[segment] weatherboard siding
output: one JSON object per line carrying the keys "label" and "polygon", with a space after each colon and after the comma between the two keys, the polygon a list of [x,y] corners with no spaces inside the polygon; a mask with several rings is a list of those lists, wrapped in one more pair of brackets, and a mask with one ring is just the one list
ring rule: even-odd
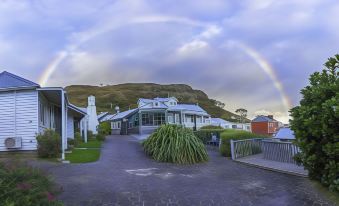
{"label": "weatherboard siding", "polygon": [[[33,90],[22,90],[20,91],[0,92],[0,151],[25,150],[36,150],[37,146],[36,135],[38,131],[38,96],[37,91]],[[22,141],[22,147],[19,149],[7,149],[4,144],[5,139],[9,137],[21,137]]]}

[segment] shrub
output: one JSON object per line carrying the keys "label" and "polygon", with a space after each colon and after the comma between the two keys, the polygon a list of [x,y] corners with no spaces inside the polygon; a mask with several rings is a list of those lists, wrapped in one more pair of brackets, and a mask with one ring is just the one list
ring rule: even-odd
{"label": "shrub", "polygon": [[200,130],[211,129],[224,129],[224,128],[220,126],[208,125],[206,126],[204,126],[200,128]]}
{"label": "shrub", "polygon": [[89,139],[95,139],[95,136],[92,131],[88,130],[87,133],[88,140]]}
{"label": "shrub", "polygon": [[38,170],[17,162],[12,163],[0,163],[0,205],[9,206],[41,206],[45,205],[54,206],[60,206],[63,204],[61,202],[55,199],[55,194],[60,191],[57,191],[55,186],[51,180],[41,172]]}
{"label": "shrub", "polygon": [[110,122],[101,122],[99,125],[99,127],[98,132],[106,136],[107,134],[108,136],[111,132],[111,126]]}
{"label": "shrub", "polygon": [[224,129],[201,129],[199,130],[194,132],[194,133],[198,139],[199,138],[205,145],[208,141],[211,141],[212,137],[212,135],[216,135],[218,139],[219,137],[220,139],[220,134],[224,131],[226,130]]}
{"label": "shrub", "polygon": [[75,139],[68,138],[67,141],[68,145],[71,146],[75,146]]}
{"label": "shrub", "polygon": [[59,134],[52,130],[49,129],[44,131],[44,133],[37,136],[38,148],[38,156],[44,158],[53,158],[58,157],[61,151],[61,138]]}
{"label": "shrub", "polygon": [[74,136],[74,146],[78,146],[79,144],[83,142],[80,132],[76,132]]}
{"label": "shrub", "polygon": [[297,157],[296,160],[304,166],[309,172],[310,179],[311,178],[319,181],[333,191],[339,191],[339,129],[338,125],[339,119],[339,81],[338,77],[339,59],[339,55],[337,55],[333,58],[330,58],[327,63],[325,63],[326,68],[321,72],[315,72],[309,77],[310,85],[300,91],[303,96],[299,106],[295,107],[291,111],[292,120],[290,120],[291,128],[294,132],[296,137],[295,143],[300,147],[301,151]]}
{"label": "shrub", "polygon": [[99,133],[99,134],[96,135],[96,140],[101,141],[105,141],[106,137],[104,134]]}
{"label": "shrub", "polygon": [[261,138],[265,138],[266,136],[255,134],[247,131],[231,129],[226,129],[228,130],[224,130],[221,134],[221,139],[220,152],[222,156],[229,157],[231,156],[231,149],[230,140],[241,140],[246,139]]}
{"label": "shrub", "polygon": [[157,129],[148,139],[143,142],[144,150],[147,154],[157,161],[184,164],[191,164],[200,162],[204,162],[208,160],[208,156],[203,143],[194,135],[192,130],[178,125],[163,125]]}

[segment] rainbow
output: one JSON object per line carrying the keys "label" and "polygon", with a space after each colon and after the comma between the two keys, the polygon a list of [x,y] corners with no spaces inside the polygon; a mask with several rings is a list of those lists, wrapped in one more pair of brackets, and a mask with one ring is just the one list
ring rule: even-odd
{"label": "rainbow", "polygon": [[[185,24],[198,27],[202,27],[206,28],[211,25],[203,22],[195,21],[190,19],[178,17],[164,16],[143,16],[141,17],[134,18],[122,24],[113,24],[105,25],[102,27],[97,28],[79,34],[79,40],[74,44],[68,45],[65,50],[59,52],[53,60],[44,69],[42,74],[39,78],[39,82],[42,86],[46,85],[48,81],[52,75],[57,69],[60,64],[79,46],[84,43],[96,37],[101,34],[118,28],[124,25],[129,24],[152,23],[162,23],[171,22]],[[275,87],[279,92],[281,99],[287,115],[288,117],[288,112],[292,105],[290,100],[284,89],[283,84],[279,80],[275,71],[274,67],[258,52],[253,48],[238,41],[230,41],[232,45],[238,48],[255,61],[259,66],[264,73],[266,73],[273,83]]]}

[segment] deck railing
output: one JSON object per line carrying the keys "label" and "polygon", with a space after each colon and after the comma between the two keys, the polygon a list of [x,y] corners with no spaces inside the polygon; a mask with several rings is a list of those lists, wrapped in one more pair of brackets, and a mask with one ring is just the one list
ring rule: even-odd
{"label": "deck railing", "polygon": [[293,157],[299,152],[299,148],[295,145],[290,142],[283,142],[267,139],[256,138],[258,139],[235,140],[231,140],[231,154],[233,160],[239,158],[262,153],[264,159],[281,162],[290,163],[296,164],[296,163]]}
{"label": "deck railing", "polygon": [[236,140],[238,141],[231,140],[231,151],[232,159],[235,159],[247,156],[261,153],[261,145],[262,139],[258,138],[256,139],[252,139],[240,140]]}
{"label": "deck railing", "polygon": [[281,162],[290,163],[296,164],[296,163],[293,157],[298,153],[299,153],[299,148],[295,145],[290,142],[281,142],[266,140],[262,140],[261,147],[264,158],[265,159]]}

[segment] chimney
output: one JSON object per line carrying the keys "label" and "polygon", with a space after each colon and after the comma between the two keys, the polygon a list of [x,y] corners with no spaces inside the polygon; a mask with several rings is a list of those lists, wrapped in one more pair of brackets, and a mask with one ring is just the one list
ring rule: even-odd
{"label": "chimney", "polygon": [[115,108],[117,114],[118,112],[119,114],[120,110],[119,106],[116,106]]}
{"label": "chimney", "polygon": [[268,115],[267,117],[273,120],[273,115]]}

